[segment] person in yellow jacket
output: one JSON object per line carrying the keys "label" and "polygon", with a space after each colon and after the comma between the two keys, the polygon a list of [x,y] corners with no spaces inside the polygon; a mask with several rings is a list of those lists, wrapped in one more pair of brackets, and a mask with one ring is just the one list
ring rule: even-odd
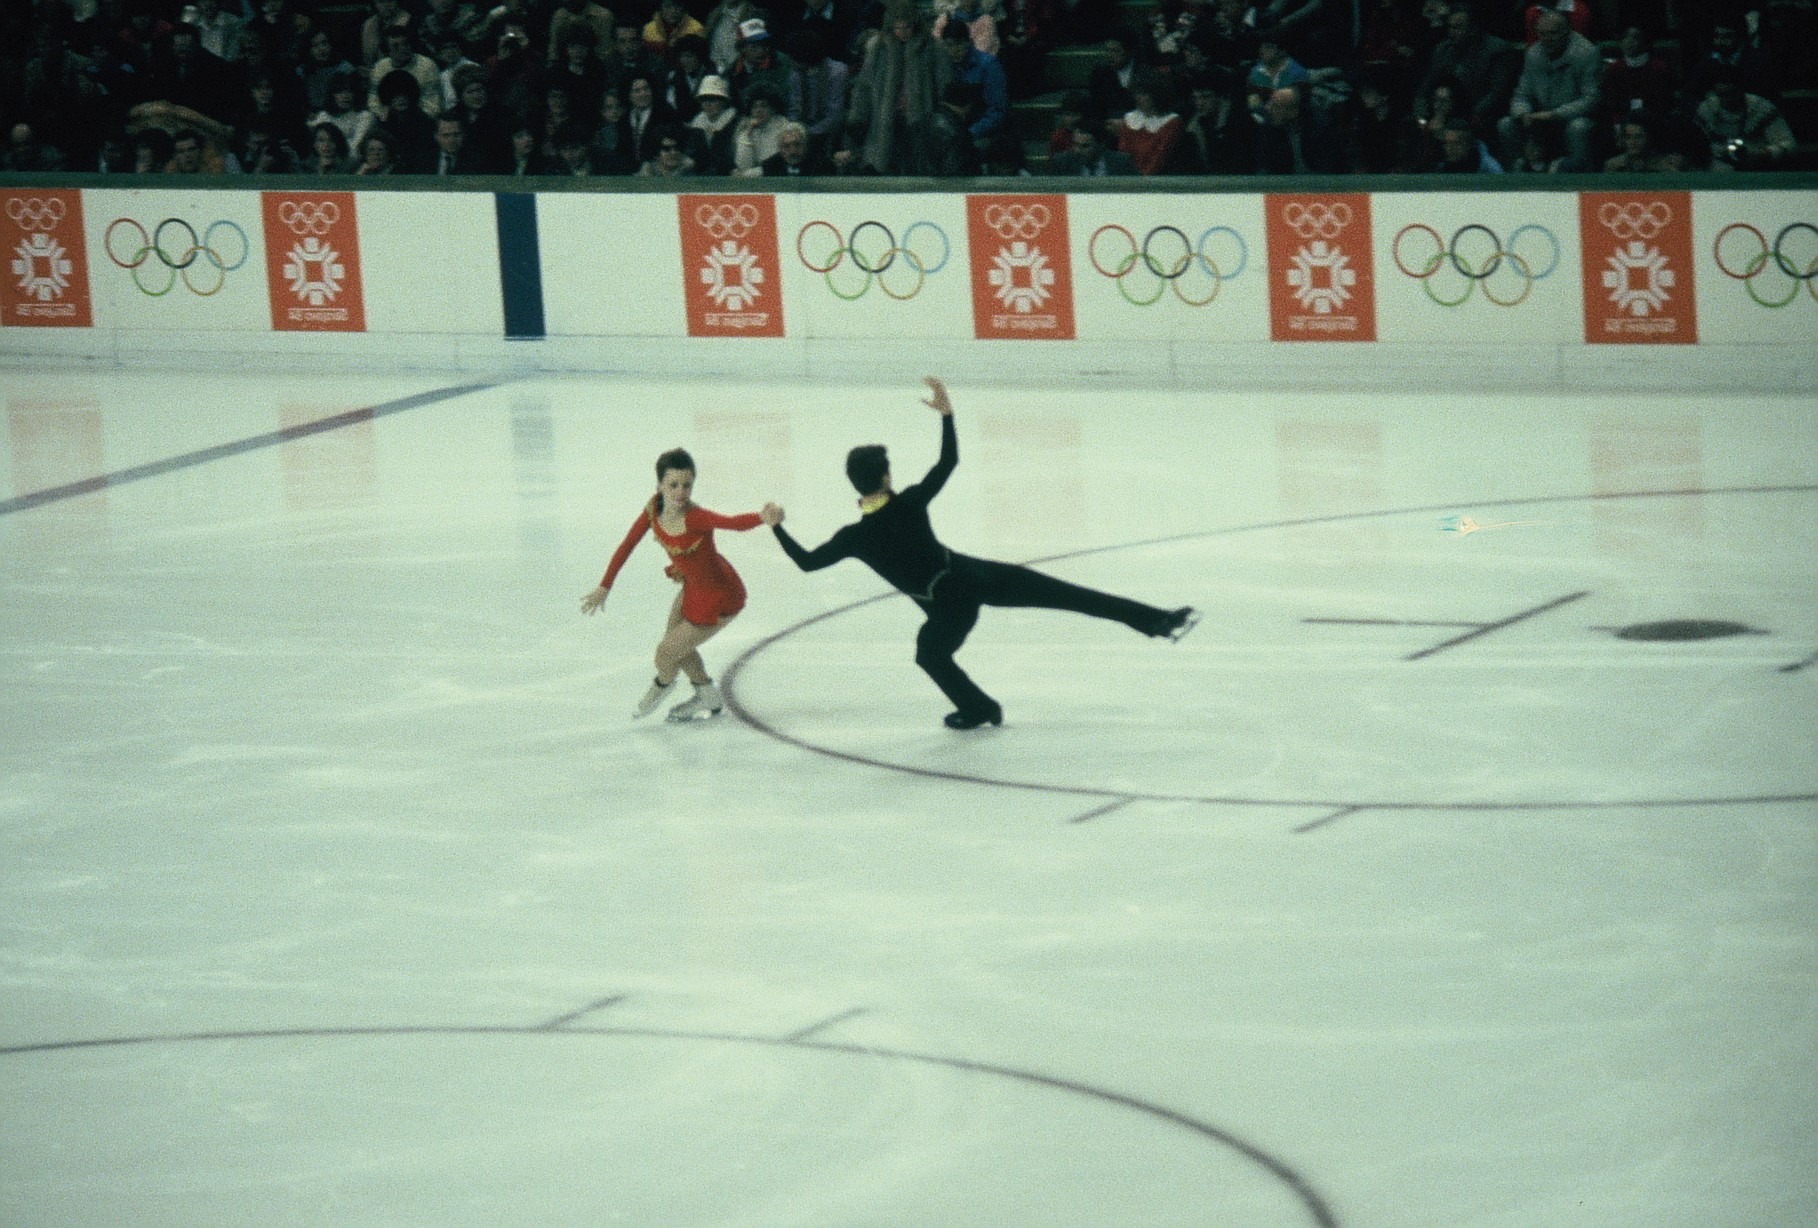
{"label": "person in yellow jacket", "polygon": [[644,48],[668,61],[673,61],[675,44],[680,39],[691,35],[705,38],[706,30],[703,24],[686,11],[681,0],[661,0],[653,17],[642,29]]}

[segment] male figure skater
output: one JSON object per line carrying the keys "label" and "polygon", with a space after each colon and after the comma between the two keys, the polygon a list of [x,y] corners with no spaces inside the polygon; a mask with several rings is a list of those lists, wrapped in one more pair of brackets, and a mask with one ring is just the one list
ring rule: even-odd
{"label": "male figure skater", "polygon": [[763,514],[785,552],[803,571],[813,571],[855,556],[922,607],[928,618],[917,635],[916,662],[957,707],[944,718],[946,726],[960,731],[1002,723],[1002,707],[979,688],[953,660],[976,621],[982,605],[1069,610],[1120,622],[1145,635],[1179,640],[1199,621],[1191,606],[1169,611],[1057,580],[1027,568],[953,553],[934,537],[927,509],[959,462],[948,392],[938,378],[925,378],[933,398],[923,401],[942,416],[941,457],[921,482],[900,492],[893,491],[886,449],[878,444],[854,448],[847,457],[847,474],[860,495],[861,520],[839,530],[823,546],[806,551],[782,528],[783,509],[770,504]]}

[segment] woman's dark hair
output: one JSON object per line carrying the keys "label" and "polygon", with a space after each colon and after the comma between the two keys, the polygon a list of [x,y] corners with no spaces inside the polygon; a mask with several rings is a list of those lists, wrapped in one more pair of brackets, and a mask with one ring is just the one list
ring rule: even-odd
{"label": "woman's dark hair", "polygon": [[397,138],[390,130],[382,126],[376,125],[368,129],[359,144],[357,153],[363,162],[369,148],[374,142],[383,147],[389,160],[395,158],[399,145]]}
{"label": "woman's dark hair", "polygon": [[852,449],[847,456],[846,471],[849,479],[861,496],[867,496],[878,493],[883,487],[889,464],[886,448],[881,445],[864,445]]}
{"label": "woman's dark hair", "polygon": [[335,156],[337,160],[344,161],[348,158],[351,152],[345,132],[337,125],[326,121],[315,125],[311,131],[311,149],[313,153],[314,142],[324,129],[328,130],[335,148]]}
{"label": "woman's dark hair", "polygon": [[[697,471],[692,457],[685,449],[675,448],[662,453],[657,459],[655,467],[659,485],[667,472],[676,470]],[[662,512],[663,496],[660,490],[652,497],[651,505],[652,515]]]}

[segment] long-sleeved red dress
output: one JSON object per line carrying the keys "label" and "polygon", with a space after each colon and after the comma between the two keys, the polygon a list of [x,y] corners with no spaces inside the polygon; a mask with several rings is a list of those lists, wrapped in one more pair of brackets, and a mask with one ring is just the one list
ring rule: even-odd
{"label": "long-sleeved red dress", "polygon": [[715,548],[712,533],[715,528],[746,532],[762,523],[758,513],[727,516],[693,505],[686,511],[684,533],[670,535],[660,524],[655,498],[642,511],[612,557],[600,586],[609,590],[634,548],[647,532],[652,533],[672,560],[664,573],[683,582],[683,619],[698,626],[710,626],[739,612],[746,603],[746,591],[738,574]]}

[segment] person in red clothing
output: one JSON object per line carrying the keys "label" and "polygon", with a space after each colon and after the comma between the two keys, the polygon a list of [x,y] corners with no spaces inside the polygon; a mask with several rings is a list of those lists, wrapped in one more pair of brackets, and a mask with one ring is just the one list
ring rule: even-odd
{"label": "person in red clothing", "polygon": [[699,648],[739,613],[746,603],[746,591],[736,571],[714,548],[713,529],[746,531],[768,522],[760,512],[725,517],[691,502],[696,473],[693,458],[681,448],[663,453],[656,462],[658,491],[643,508],[611,559],[600,586],[583,597],[581,611],[590,616],[602,606],[619,571],[646,532],[651,533],[671,558],[665,574],[683,586],[669,614],[666,631],[655,652],[656,678],[637,706],[633,717],[645,716],[659,705],[680,671],[686,673],[695,688],[692,697],[671,709],[668,720],[679,721],[720,713],[723,701],[700,656]]}
{"label": "person in red clothing", "polygon": [[1184,129],[1184,120],[1166,104],[1167,85],[1159,74],[1142,70],[1132,81],[1130,87],[1135,106],[1122,118],[1117,137],[1117,150],[1129,156],[1140,174],[1147,176],[1159,175],[1168,169]]}

